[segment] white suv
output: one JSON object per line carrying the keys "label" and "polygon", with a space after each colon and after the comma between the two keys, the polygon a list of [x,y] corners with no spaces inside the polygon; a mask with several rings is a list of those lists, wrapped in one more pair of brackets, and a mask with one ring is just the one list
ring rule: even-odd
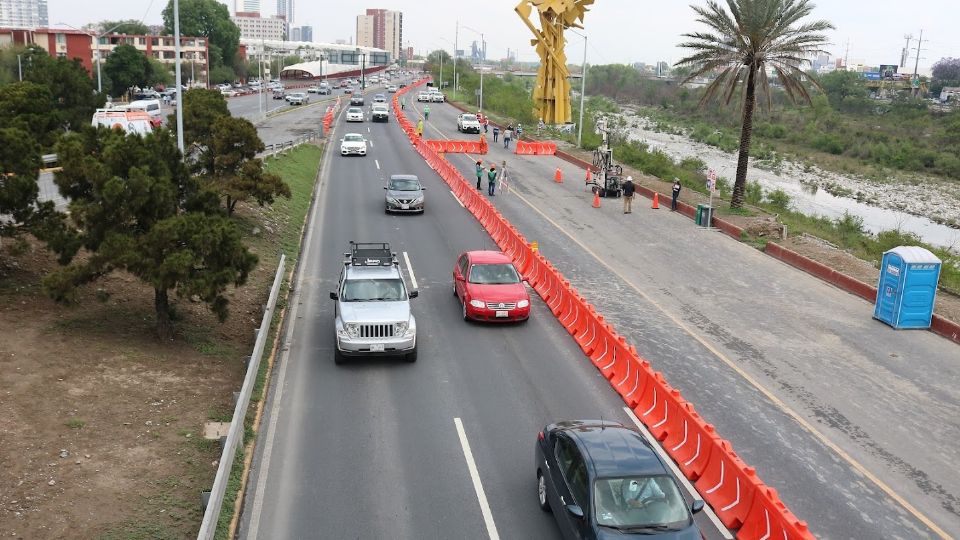
{"label": "white suv", "polygon": [[480,134],[481,130],[481,125],[475,114],[463,113],[457,116],[457,127],[459,132],[467,133],[471,132]]}
{"label": "white suv", "polygon": [[425,91],[420,91],[417,96],[417,101],[420,102],[430,102],[431,100],[431,95],[429,92]]}

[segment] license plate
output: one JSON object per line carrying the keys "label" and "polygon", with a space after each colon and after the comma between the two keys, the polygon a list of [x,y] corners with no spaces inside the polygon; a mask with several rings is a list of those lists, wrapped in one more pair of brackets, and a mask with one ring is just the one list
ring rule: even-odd
{"label": "license plate", "polygon": [[384,350],[384,344],[380,343],[373,343],[375,344],[371,344],[370,348],[371,352],[383,352]]}
{"label": "license plate", "polygon": [[410,208],[409,204],[401,204],[401,209],[406,210],[408,210]]}
{"label": "license plate", "polygon": [[497,310],[495,314],[496,317],[501,318],[508,317],[510,313],[506,310]]}

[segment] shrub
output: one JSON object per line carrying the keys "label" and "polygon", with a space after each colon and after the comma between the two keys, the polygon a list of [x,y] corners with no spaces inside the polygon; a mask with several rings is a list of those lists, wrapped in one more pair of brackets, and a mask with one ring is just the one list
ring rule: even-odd
{"label": "shrub", "polygon": [[745,199],[750,204],[757,205],[763,200],[763,191],[759,181],[747,181],[745,188]]}
{"label": "shrub", "polygon": [[789,208],[791,198],[783,189],[778,188],[772,191],[771,191],[766,194],[766,199],[769,204],[774,207],[781,210],[785,210]]}

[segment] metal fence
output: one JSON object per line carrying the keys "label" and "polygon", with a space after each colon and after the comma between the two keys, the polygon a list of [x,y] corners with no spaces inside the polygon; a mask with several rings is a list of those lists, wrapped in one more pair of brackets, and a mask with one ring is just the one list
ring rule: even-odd
{"label": "metal fence", "polygon": [[268,336],[283,278],[286,260],[285,254],[281,257],[261,324],[258,330],[255,345],[247,367],[247,371],[237,401],[214,481],[198,535],[198,540],[212,540],[215,534],[232,467],[234,463],[238,444],[242,444],[245,418]]}
{"label": "metal fence", "polygon": [[322,136],[319,132],[312,133],[299,137],[296,139],[279,143],[270,144],[265,146],[265,150],[259,154],[259,158],[265,158],[286,153],[286,152],[303,144],[316,140]]}

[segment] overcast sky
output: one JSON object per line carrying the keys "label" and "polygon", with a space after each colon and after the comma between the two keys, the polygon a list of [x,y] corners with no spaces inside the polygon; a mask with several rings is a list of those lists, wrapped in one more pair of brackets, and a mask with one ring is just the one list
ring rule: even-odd
{"label": "overcast sky", "polygon": [[[437,2],[418,0],[371,0],[367,2],[336,0],[295,0],[294,25],[313,25],[315,42],[355,38],[355,16],[370,7],[398,10],[404,13],[404,45],[413,46],[417,53],[443,47],[452,53],[457,20],[461,23],[460,48],[469,50],[469,42],[480,37],[462,25],[484,32],[490,60],[505,57],[508,48],[518,50],[520,60],[531,61],[537,58],[529,43],[530,33],[513,9],[519,0],[449,0]],[[871,65],[899,63],[905,35],[913,34],[912,48],[922,28],[924,41],[920,57],[921,73],[942,56],[960,57],[960,34],[956,31],[960,16],[960,3],[956,0],[819,0],[813,17],[830,20],[837,29],[830,33],[830,53],[842,57],[849,41],[849,62],[862,61]],[[588,62],[593,64],[667,61],[672,64],[684,54],[677,46],[682,33],[697,30],[690,4],[704,4],[705,0],[597,0],[585,17],[585,31],[589,37]],[[77,26],[105,19],[134,18],[152,24],[162,22],[161,11],[169,0],[99,0],[84,2],[73,0],[48,0],[50,26],[62,22]],[[571,37],[567,53],[571,62],[580,63],[584,52],[579,38]],[[261,14],[275,14],[277,0],[261,0]],[[233,11],[233,0],[223,2]],[[911,50],[911,71],[916,52]]]}

